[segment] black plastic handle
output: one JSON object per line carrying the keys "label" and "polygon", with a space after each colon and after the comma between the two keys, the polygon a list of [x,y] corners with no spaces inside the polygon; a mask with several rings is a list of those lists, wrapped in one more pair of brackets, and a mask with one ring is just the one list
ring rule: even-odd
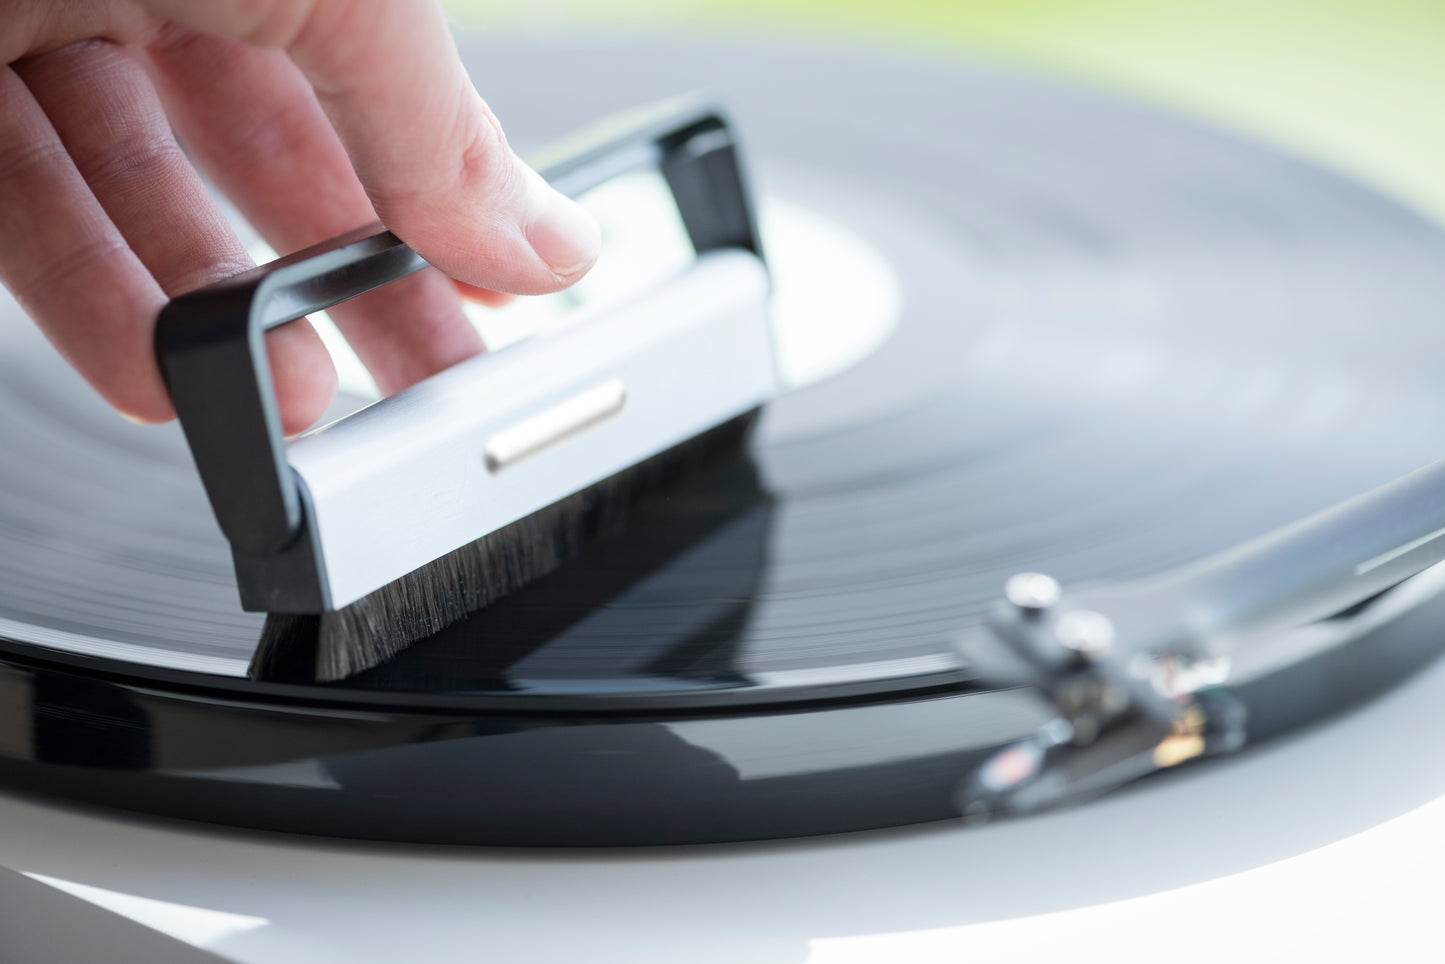
{"label": "black plastic handle", "polygon": [[[160,368],[217,519],[238,557],[265,557],[285,550],[303,528],[303,506],[298,484],[289,465],[265,343],[265,332],[416,272],[428,263],[378,223],[173,299],[160,313],[154,337]],[[755,216],[741,168],[733,129],[718,110],[671,102],[620,118],[591,130],[564,160],[542,167],[542,175],[560,191],[575,196],[631,170],[656,166],[670,187],[696,252],[736,247],[762,254]]]}

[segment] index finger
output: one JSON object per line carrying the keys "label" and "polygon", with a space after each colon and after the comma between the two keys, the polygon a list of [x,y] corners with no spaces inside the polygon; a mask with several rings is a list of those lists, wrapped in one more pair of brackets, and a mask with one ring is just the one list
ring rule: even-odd
{"label": "index finger", "polygon": [[459,280],[486,289],[521,294],[538,294],[557,290],[580,278],[596,260],[601,234],[589,214],[550,187],[514,155],[497,120],[468,79],[438,3],[400,0],[234,0],[196,5],[180,0],[152,0],[148,5],[167,18],[201,31],[262,46],[284,47],[309,79],[383,222],[430,262]]}

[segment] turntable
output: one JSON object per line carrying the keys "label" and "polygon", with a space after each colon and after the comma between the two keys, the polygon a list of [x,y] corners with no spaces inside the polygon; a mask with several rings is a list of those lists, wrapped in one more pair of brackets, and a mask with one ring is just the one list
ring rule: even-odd
{"label": "turntable", "polygon": [[[727,908],[750,885],[787,898],[788,916],[764,925],[771,953],[806,934],[842,933],[848,913],[883,913],[893,930],[927,931],[1010,916],[1052,914],[1043,934],[1096,932],[1063,914],[1086,879],[1091,902],[1121,900],[1115,922],[1190,919],[1200,897],[1138,901],[1245,869],[1237,839],[1265,836],[1281,858],[1331,842],[1435,798],[1434,743],[1402,722],[1437,694],[1441,576],[1422,565],[1235,675],[1229,689],[1247,708],[1248,753],[1153,779],[1077,810],[963,830],[969,776],[1044,728],[1057,710],[1033,688],[990,685],[958,643],[989,622],[1010,575],[1046,572],[1065,588],[1140,580],[1212,556],[1408,474],[1435,459],[1445,408],[1436,381],[1445,233],[1408,210],[1321,168],[1149,108],[983,64],[875,61],[825,50],[638,41],[598,48],[476,44],[466,49],[477,78],[529,77],[494,99],[518,142],[536,142],[679,86],[718,90],[745,131],[778,280],[779,344],[791,390],[766,410],[750,458],[710,477],[571,564],[377,668],[334,684],[247,675],[261,621],[237,609],[230,563],[178,431],[127,426],[100,406],[10,307],[0,353],[0,772],[9,827],[0,861],[95,905],[118,909],[99,867],[125,849],[155,853],[149,900],[186,906],[181,868],[200,860],[237,868],[212,898],[215,950],[254,960],[290,926],[284,895],[324,887],[335,903],[307,913],[340,921],[362,887],[432,894],[431,927],[479,898],[493,921],[541,890],[583,913],[568,936],[498,929],[499,946],[582,953],[651,896],[682,889]],[[389,842],[550,847],[730,843],[915,826],[851,843],[709,850],[684,863],[657,856],[493,853],[475,865],[462,854],[204,831],[194,824],[118,823],[39,805],[54,799],[230,827]],[[841,882],[860,860],[910,897],[882,911]],[[1126,883],[1099,884],[1124,827],[1152,844]],[[407,947],[381,920],[350,922],[350,950]],[[659,951],[697,959],[684,915],[662,929]],[[1329,726],[1275,739],[1404,684],[1404,689]],[[1302,886],[1328,859],[1274,874],[1269,886]],[[90,855],[47,855],[37,840],[72,835]],[[1320,795],[1349,796],[1352,813],[1310,814]],[[821,312],[798,286],[847,291]],[[1365,795],[1406,758],[1417,776]],[[983,951],[1019,937],[1000,925],[979,938]],[[292,879],[269,895],[245,889],[260,876]],[[606,78],[574,91],[565,76]],[[989,886],[961,871],[987,865]]]}

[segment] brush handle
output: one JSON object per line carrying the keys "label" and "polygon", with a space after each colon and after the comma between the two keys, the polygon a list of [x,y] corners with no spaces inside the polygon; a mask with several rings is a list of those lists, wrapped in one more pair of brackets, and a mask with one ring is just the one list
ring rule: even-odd
{"label": "brush handle", "polygon": [[156,350],[165,381],[219,524],[237,552],[258,556],[278,551],[290,543],[301,525],[301,502],[289,467],[265,341],[265,332],[426,268],[427,262],[376,223],[175,299],[161,312],[156,329]]}
{"label": "brush handle", "polygon": [[[160,368],[218,522],[239,558],[276,555],[294,542],[304,526],[302,499],[287,454],[264,338],[265,332],[426,268],[427,262],[379,224],[374,224],[171,300],[158,317],[155,341]],[[542,175],[560,191],[574,196],[631,170],[656,166],[669,185],[697,253],[738,247],[761,256],[761,245],[731,126],[717,110],[671,102],[620,118],[592,131],[564,160],[542,167]]]}

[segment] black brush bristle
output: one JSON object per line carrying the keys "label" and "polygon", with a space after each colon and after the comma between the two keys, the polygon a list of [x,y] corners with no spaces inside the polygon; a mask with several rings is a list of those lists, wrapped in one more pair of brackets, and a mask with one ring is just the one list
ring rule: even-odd
{"label": "black brush bristle", "polygon": [[314,615],[271,614],[267,619],[250,669],[253,678],[335,681],[384,663],[409,645],[428,637],[557,568],[592,541],[621,531],[640,502],[664,495],[707,466],[738,456],[757,417],[756,410],[731,420],[439,558],[338,611]]}

